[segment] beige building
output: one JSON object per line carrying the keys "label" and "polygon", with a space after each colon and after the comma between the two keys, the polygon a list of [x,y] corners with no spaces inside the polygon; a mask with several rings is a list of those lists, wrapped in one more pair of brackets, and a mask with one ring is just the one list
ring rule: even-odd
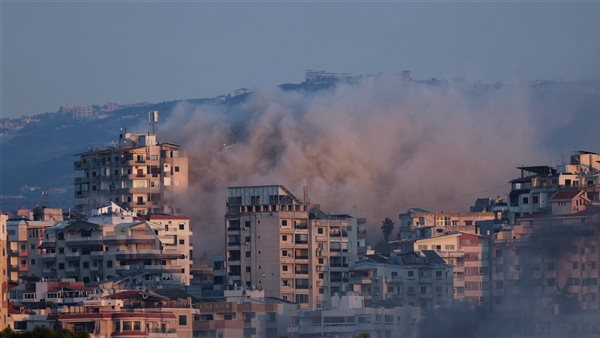
{"label": "beige building", "polygon": [[167,143],[158,143],[155,133],[140,133],[122,132],[117,146],[93,149],[83,153],[78,154],[79,158],[74,164],[75,169],[83,172],[82,176],[75,178],[75,208],[88,215],[91,210],[112,202],[139,214],[160,213],[174,213],[178,212],[173,203],[173,195],[177,192],[186,189],[188,185],[188,159],[186,154],[178,145]]}
{"label": "beige building", "polygon": [[199,303],[195,305],[194,337],[221,337],[226,338],[249,337],[282,337],[287,336],[292,317],[298,307],[294,304],[276,299],[265,298],[265,290],[225,290],[225,301]]}
{"label": "beige building", "polygon": [[190,299],[178,300],[172,300],[152,292],[138,291],[123,291],[104,298],[85,301],[83,306],[73,306],[63,309],[58,317],[61,326],[75,332],[83,331],[89,333],[91,338],[136,337],[159,338],[192,338],[193,311]]}
{"label": "beige building", "polygon": [[329,215],[317,209],[310,210],[308,202],[298,199],[283,186],[232,187],[228,189],[226,224],[227,268],[229,288],[264,289],[267,296],[280,298],[300,304],[304,308],[321,308],[331,294],[344,291],[349,269],[357,258],[358,234],[358,221],[347,215]]}
{"label": "beige building", "polygon": [[449,231],[459,231],[477,234],[479,230],[476,222],[494,220],[499,216],[492,212],[447,212],[443,211],[437,212],[431,212],[423,209],[413,208],[399,215],[400,230],[399,231],[400,239],[405,240],[413,240],[440,236]]}
{"label": "beige building", "polygon": [[[77,220],[63,222],[46,230],[46,238],[41,245],[38,259],[41,263],[41,268],[36,275],[48,278],[62,278],[69,277],[87,283],[108,280],[119,280],[132,286],[161,284],[173,282],[189,285],[189,275],[185,272],[190,267],[189,250],[182,252],[176,250],[178,244],[170,248],[162,243],[160,237],[162,230],[154,230],[151,224],[142,220],[134,220],[128,216],[107,215],[102,217],[91,218],[87,221]],[[189,244],[189,237],[182,237],[177,239]]]}
{"label": "beige building", "polygon": [[181,215],[152,214],[148,216],[148,222],[151,228],[154,230],[162,244],[165,253],[170,254],[178,254],[180,258],[177,258],[174,264],[183,268],[183,272],[166,276],[179,282],[184,285],[190,285],[192,276],[191,269],[193,262],[193,245],[191,241],[193,233],[191,230],[189,217]]}
{"label": "beige building", "polygon": [[490,285],[491,273],[491,258],[490,254],[491,246],[491,239],[485,236],[461,232],[456,232],[433,238],[419,240],[414,243],[414,250],[433,250],[443,258],[445,262],[453,266],[454,284],[454,300],[463,301],[473,306],[489,306],[491,295]]}
{"label": "beige building", "polygon": [[0,330],[4,330],[8,325],[8,265],[7,234],[7,222],[8,216],[0,213]]}
{"label": "beige building", "polygon": [[430,311],[439,306],[449,305],[452,301],[453,278],[451,265],[445,263],[434,251],[426,250],[424,251],[396,254],[389,257],[378,255],[370,255],[355,264],[350,275],[349,283],[353,291],[367,300],[380,300],[395,299],[401,307],[405,305],[419,307],[424,311]]}
{"label": "beige building", "polygon": [[16,283],[22,276],[34,275],[41,269],[40,262],[37,258],[40,245],[45,238],[45,230],[59,223],[51,220],[47,221],[37,221],[22,219],[9,219],[7,223],[8,234],[9,268],[9,280]]}

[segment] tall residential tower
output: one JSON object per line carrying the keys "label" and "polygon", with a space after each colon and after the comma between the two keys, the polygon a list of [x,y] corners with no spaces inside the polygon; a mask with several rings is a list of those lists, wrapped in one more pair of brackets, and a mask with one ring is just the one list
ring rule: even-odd
{"label": "tall residential tower", "polygon": [[76,209],[87,214],[93,209],[113,202],[138,214],[161,213],[176,213],[177,209],[173,205],[173,194],[188,187],[188,159],[186,153],[177,145],[169,143],[159,143],[154,132],[141,133],[121,132],[118,145],[91,149],[85,152],[78,154],[79,158],[74,164],[75,170],[83,171],[83,175],[75,178],[75,199]]}

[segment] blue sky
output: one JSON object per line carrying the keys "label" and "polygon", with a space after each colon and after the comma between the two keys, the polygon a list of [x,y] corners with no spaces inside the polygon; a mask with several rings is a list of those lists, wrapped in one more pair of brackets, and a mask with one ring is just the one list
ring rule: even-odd
{"label": "blue sky", "polygon": [[509,3],[495,2],[363,3],[233,2],[226,3],[174,2],[49,2],[3,2],[2,6],[2,116],[8,117],[52,111],[64,104],[101,104],[107,102],[126,103],[215,96],[240,87],[269,88],[283,82],[301,82],[305,69],[322,69],[339,72],[364,73],[396,73],[409,68],[416,78],[445,78],[462,77],[474,80],[511,82],[541,79],[600,80],[600,2],[547,2]]}

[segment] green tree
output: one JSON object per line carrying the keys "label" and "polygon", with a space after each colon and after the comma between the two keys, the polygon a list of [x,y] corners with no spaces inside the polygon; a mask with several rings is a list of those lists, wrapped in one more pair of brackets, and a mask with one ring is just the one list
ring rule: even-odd
{"label": "green tree", "polygon": [[393,230],[394,226],[394,222],[390,219],[386,217],[382,223],[381,229],[383,233],[384,239],[387,243],[389,237]]}

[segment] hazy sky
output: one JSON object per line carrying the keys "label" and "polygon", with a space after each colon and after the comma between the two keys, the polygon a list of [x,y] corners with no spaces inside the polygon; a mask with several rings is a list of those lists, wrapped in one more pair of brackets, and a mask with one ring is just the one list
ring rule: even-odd
{"label": "hazy sky", "polygon": [[123,103],[215,96],[240,87],[265,88],[285,82],[301,82],[305,69],[322,69],[339,72],[364,73],[395,73],[410,68],[416,78],[444,77],[462,77],[487,81],[506,81],[542,79],[600,79],[600,2],[494,3],[280,3],[258,2],[251,3],[135,2],[120,3],[82,2],[7,2],[2,0],[2,116],[13,116],[53,111],[63,104],[101,104],[109,101]]}

